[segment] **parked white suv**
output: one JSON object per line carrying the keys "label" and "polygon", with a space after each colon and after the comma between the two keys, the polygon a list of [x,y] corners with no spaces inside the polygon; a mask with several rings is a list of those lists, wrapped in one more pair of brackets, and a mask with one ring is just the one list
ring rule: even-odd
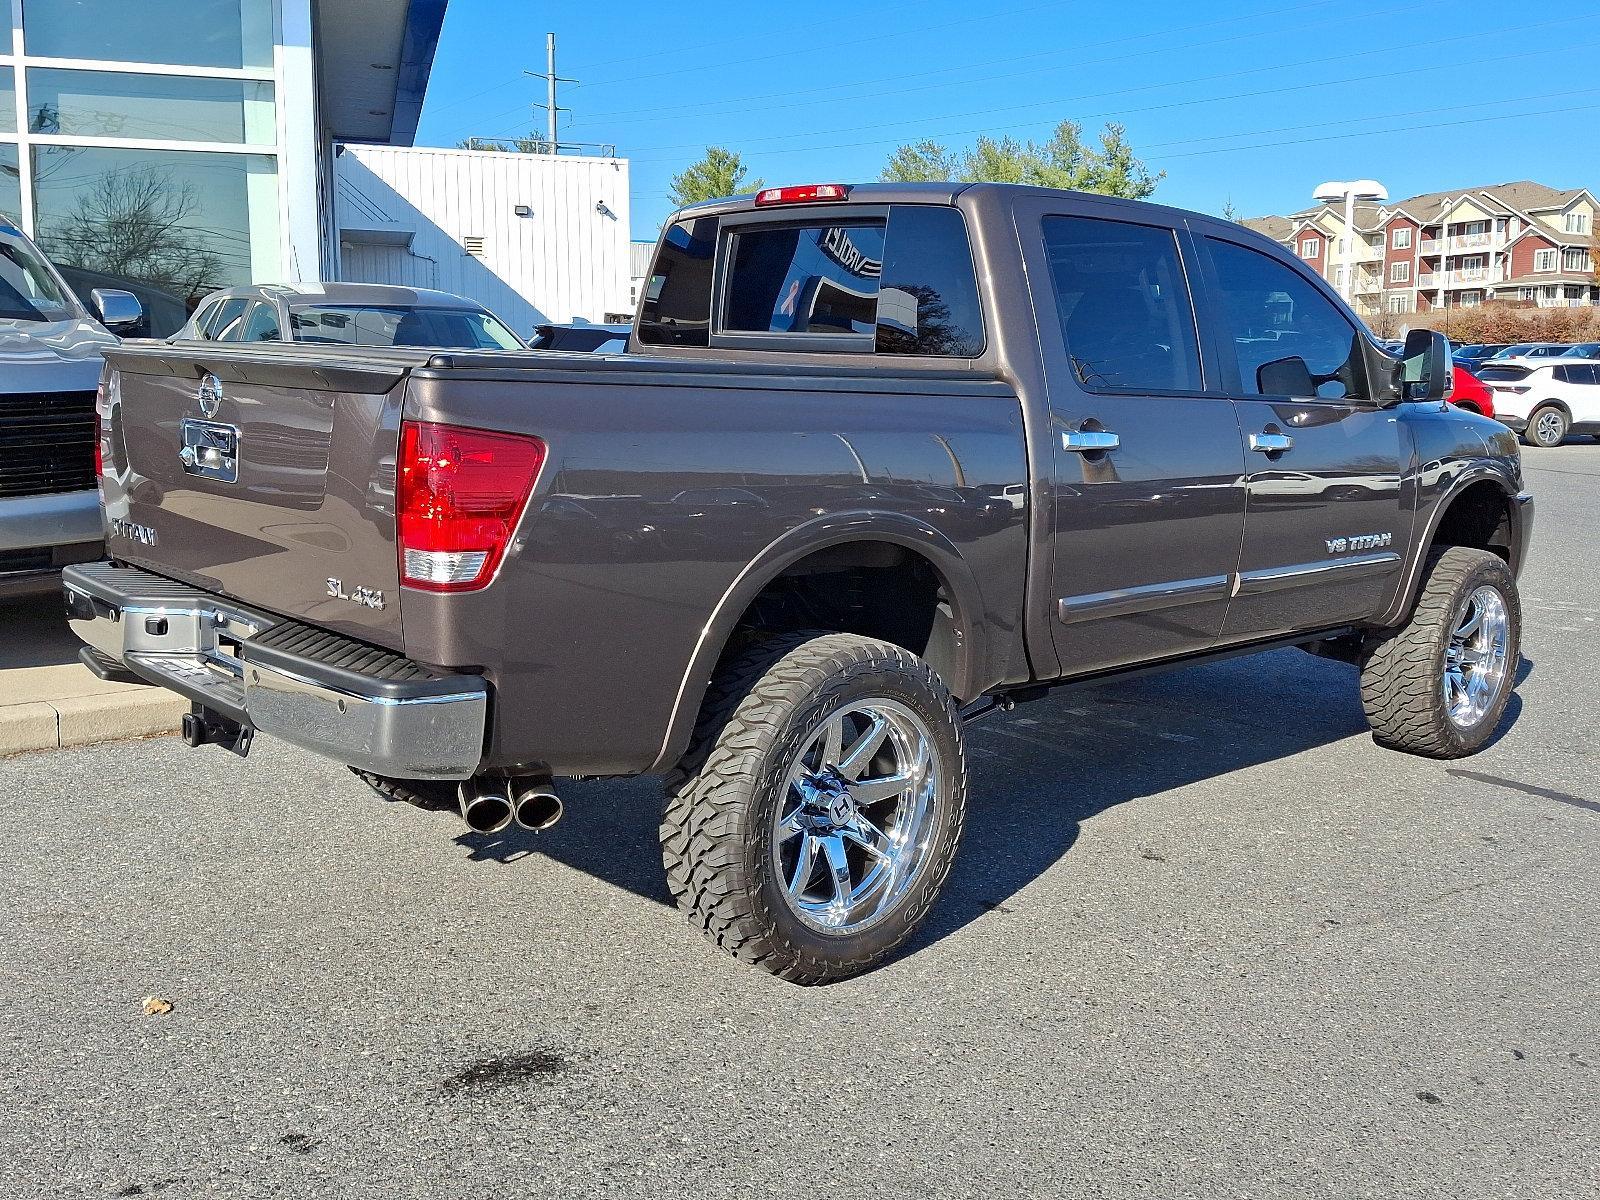
{"label": "parked white suv", "polygon": [[1495,419],[1519,433],[1527,444],[1545,447],[1558,446],[1570,432],[1600,435],[1600,364],[1587,359],[1509,361],[1488,363],[1477,375],[1492,391]]}
{"label": "parked white suv", "polygon": [[22,232],[0,215],[0,597],[58,588],[61,567],[102,557],[104,547],[95,471],[95,400],[104,348],[117,342],[110,330],[131,329],[143,316],[138,300],[127,291],[91,290],[92,313],[79,301],[52,266]]}

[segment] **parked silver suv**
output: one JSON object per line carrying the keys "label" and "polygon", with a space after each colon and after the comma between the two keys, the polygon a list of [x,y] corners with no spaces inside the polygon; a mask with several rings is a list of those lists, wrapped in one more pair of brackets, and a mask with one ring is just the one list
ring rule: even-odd
{"label": "parked silver suv", "polygon": [[55,588],[60,567],[102,557],[103,539],[95,472],[95,401],[104,348],[118,341],[110,330],[125,330],[137,324],[143,315],[137,298],[124,291],[97,289],[90,293],[94,314],[80,302],[50,263],[17,227],[0,215],[0,596]]}

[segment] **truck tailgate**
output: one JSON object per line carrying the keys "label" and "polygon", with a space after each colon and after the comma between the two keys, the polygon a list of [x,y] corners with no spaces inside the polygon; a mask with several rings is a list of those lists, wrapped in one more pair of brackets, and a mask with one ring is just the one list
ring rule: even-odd
{"label": "truck tailgate", "polygon": [[404,381],[409,368],[427,360],[427,354],[382,352],[345,361],[289,347],[127,345],[108,354],[102,482],[111,556],[197,587],[391,648],[401,647],[394,499],[395,465]]}

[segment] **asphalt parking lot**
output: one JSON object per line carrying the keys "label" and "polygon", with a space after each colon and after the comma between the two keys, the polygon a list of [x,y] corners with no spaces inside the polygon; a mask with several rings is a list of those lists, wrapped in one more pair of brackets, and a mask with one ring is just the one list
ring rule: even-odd
{"label": "asphalt parking lot", "polygon": [[[262,740],[248,762],[161,738],[0,759],[0,1055],[0,1193],[10,1197],[768,1196],[1573,1197],[1592,1193],[1600,1168],[1600,761],[1592,732],[1600,672],[1600,443],[1526,452],[1539,512],[1535,551],[1523,578],[1525,674],[1501,739],[1473,760],[1442,764],[1379,751],[1364,731],[1352,669],[1291,650],[1055,697],[974,729],[974,810],[951,886],[908,952],[876,974],[821,990],[787,986],[718,955],[668,905],[655,844],[657,789],[651,780],[570,785],[568,819],[544,837],[465,835],[454,817],[381,801],[341,768]],[[141,1012],[147,994],[174,1002],[166,1016]]]}

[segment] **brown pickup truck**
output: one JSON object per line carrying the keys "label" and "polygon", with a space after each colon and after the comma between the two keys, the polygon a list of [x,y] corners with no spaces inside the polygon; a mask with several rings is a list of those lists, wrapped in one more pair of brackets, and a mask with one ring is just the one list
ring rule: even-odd
{"label": "brown pickup truck", "polygon": [[954,856],[965,813],[964,722],[1065,685],[1293,644],[1355,663],[1372,732],[1384,746],[1443,758],[1473,753],[1500,724],[1520,661],[1517,577],[1533,519],[1512,434],[1441,402],[1451,362],[1443,337],[1415,332],[1401,361],[1385,353],[1323,282],[1275,245],[1234,224],[1169,208],[1044,189],[987,185],[826,185],[779,189],[684,210],[666,225],[625,355],[129,343],[110,352],[99,408],[103,499],[112,561],[67,572],[66,606],[94,670],[172,688],[194,701],[186,738],[246,750],[256,730],[346,762],[388,795],[460,808],[474,830],[545,826],[559,816],[558,778],[659,773],[668,781],[661,837],[669,886],[696,925],[734,955],[796,982],[826,982],[875,965],[900,946],[937,898]]}

